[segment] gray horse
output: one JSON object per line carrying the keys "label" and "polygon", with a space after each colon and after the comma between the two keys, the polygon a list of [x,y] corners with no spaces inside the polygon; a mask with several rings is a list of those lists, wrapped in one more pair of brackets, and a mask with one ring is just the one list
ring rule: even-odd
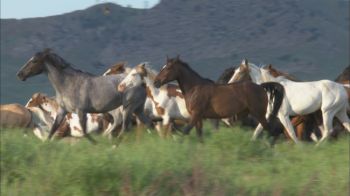
{"label": "gray horse", "polygon": [[68,111],[78,114],[84,135],[93,143],[95,142],[86,132],[86,113],[104,113],[108,112],[112,114],[114,122],[111,129],[115,128],[119,121],[115,111],[119,106],[123,106],[122,123],[122,129],[119,134],[118,137],[126,130],[130,117],[133,113],[138,117],[140,121],[151,127],[151,121],[143,114],[143,107],[146,96],[146,92],[144,86],[138,86],[122,93],[117,90],[117,86],[123,79],[124,75],[97,76],[75,69],[61,57],[54,53],[50,49],[46,49],[42,52],[38,52],[18,71],[17,76],[20,80],[24,81],[28,78],[42,73],[46,73],[50,82],[55,90],[56,96],[56,100],[60,107],[56,118],[50,131],[48,138],[51,138],[63,120]]}

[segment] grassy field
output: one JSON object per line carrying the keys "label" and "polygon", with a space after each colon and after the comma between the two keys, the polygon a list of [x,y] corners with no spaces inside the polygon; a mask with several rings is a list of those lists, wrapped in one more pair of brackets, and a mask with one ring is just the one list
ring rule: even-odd
{"label": "grassy field", "polygon": [[274,148],[269,147],[264,139],[254,142],[250,141],[251,132],[243,128],[223,129],[217,132],[213,132],[205,128],[205,143],[198,143],[194,133],[189,137],[181,138],[176,141],[169,139],[161,139],[155,134],[138,134],[128,133],[116,148],[112,148],[113,142],[99,136],[94,136],[100,143],[95,146],[84,140],[72,145],[68,144],[64,141],[46,142],[41,142],[33,136],[23,137],[19,130],[6,130],[1,132],[1,195],[70,195],[201,195],[328,195],[348,195],[349,183],[349,138],[346,136],[335,141],[330,141],[318,147],[305,143],[299,146],[286,141],[279,141]]}

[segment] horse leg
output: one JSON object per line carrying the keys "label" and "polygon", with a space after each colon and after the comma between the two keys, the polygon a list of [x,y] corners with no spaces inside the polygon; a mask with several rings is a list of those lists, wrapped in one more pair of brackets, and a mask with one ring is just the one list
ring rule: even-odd
{"label": "horse leg", "polygon": [[117,138],[118,140],[122,135],[127,129],[130,122],[131,115],[130,108],[124,108],[122,112],[122,126],[121,130],[118,135]]}
{"label": "horse leg", "polygon": [[60,108],[58,112],[54,122],[50,130],[50,132],[48,136],[48,139],[51,139],[54,134],[57,130],[57,129],[62,122],[65,117],[67,112],[61,108]]}
{"label": "horse leg", "polygon": [[113,119],[113,123],[110,124],[105,131],[104,130],[103,136],[109,136],[107,137],[112,138],[112,133],[114,133],[115,132],[117,127],[122,124],[122,106],[121,106],[117,108],[108,112],[112,117]]}
{"label": "horse leg", "polygon": [[324,140],[328,138],[328,136],[332,133],[333,129],[333,120],[334,116],[333,112],[327,111],[323,111],[322,115],[324,128],[322,135],[322,137],[318,143],[316,144],[318,145],[324,141]]}
{"label": "horse leg", "polygon": [[87,114],[81,111],[78,111],[77,113],[78,115],[80,124],[82,128],[83,134],[91,143],[95,144],[97,143],[96,140],[93,139],[87,132]]}
{"label": "horse leg", "polygon": [[284,116],[286,115],[279,114],[278,117],[280,120],[282,124],[286,129],[291,139],[296,143],[298,143],[298,140],[295,134],[295,132],[292,124],[289,118],[289,116]]}
{"label": "horse leg", "polygon": [[345,109],[343,109],[337,113],[336,116],[348,132],[350,132],[350,121],[348,116],[347,115],[347,110]]}
{"label": "horse leg", "polygon": [[257,138],[261,133],[263,129],[263,127],[261,123],[259,123],[255,130],[253,135],[251,139],[254,140],[258,139]]}
{"label": "horse leg", "polygon": [[215,119],[211,120],[212,125],[214,129],[214,130],[218,131],[219,129],[219,121],[220,123],[219,119]]}
{"label": "horse leg", "polygon": [[202,128],[203,126],[202,119],[201,119],[197,121],[196,126],[196,130],[197,136],[202,144],[203,142]]}
{"label": "horse leg", "polygon": [[190,119],[189,125],[186,128],[185,126],[184,133],[184,134],[188,135],[191,130],[194,126],[196,126],[197,123],[200,118],[199,112],[193,112]]}

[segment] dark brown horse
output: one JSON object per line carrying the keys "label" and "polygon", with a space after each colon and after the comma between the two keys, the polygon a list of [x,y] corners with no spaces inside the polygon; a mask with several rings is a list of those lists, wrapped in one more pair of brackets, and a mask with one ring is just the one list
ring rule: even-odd
{"label": "dark brown horse", "polygon": [[175,80],[179,83],[180,88],[185,98],[186,106],[190,114],[190,123],[183,133],[188,134],[191,128],[195,126],[199,138],[202,139],[202,120],[205,118],[211,118],[215,119],[228,118],[238,114],[249,113],[257,119],[266,130],[271,130],[268,121],[265,117],[268,106],[268,97],[266,91],[270,92],[271,96],[274,100],[273,108],[268,120],[276,116],[284,96],[284,90],[281,84],[273,83],[267,83],[260,85],[255,84],[251,82],[241,82],[230,84],[214,84],[211,80],[203,78],[177,57],[178,58],[168,59],[165,65],[155,79],[154,85],[158,88],[162,85]]}

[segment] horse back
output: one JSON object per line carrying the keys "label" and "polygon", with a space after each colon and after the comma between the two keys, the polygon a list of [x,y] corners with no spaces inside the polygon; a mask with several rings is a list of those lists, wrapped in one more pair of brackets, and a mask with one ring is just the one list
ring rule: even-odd
{"label": "horse back", "polygon": [[255,99],[262,96],[256,96],[256,92],[262,95],[264,100],[262,101],[267,101],[266,94],[262,88],[250,82],[242,82],[244,83],[230,84],[214,84],[202,85],[195,87],[191,95],[189,96],[185,96],[186,100],[186,103],[189,102],[188,109],[190,113],[194,110],[201,111],[204,115],[204,117],[213,118],[230,117],[233,113],[237,114],[248,110],[249,106],[252,102],[256,102],[256,104],[261,104],[261,100],[259,101],[252,101]]}
{"label": "horse back", "polygon": [[0,127],[14,127],[27,128],[31,126],[32,124],[32,115],[30,111],[23,106],[19,104],[6,104],[0,106]]}

